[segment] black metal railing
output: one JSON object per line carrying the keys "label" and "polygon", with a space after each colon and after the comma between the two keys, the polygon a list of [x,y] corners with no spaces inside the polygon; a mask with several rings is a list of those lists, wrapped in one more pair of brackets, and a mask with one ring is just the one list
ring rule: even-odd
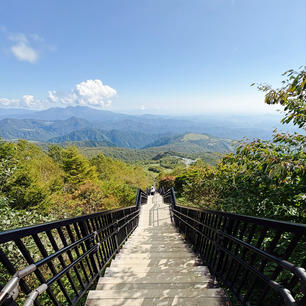
{"label": "black metal railing", "polygon": [[175,225],[209,268],[213,276],[229,290],[234,302],[241,305],[278,305],[306,305],[306,274],[305,270],[306,262],[306,225],[278,221],[267,219],[209,210],[190,208],[177,205],[173,188],[163,194],[165,202],[169,203],[171,208],[171,217]]}
{"label": "black metal railing", "polygon": [[0,282],[1,286],[0,301],[1,305],[52,305],[76,305],[97,278],[105,269],[125,241],[138,225],[140,205],[146,202],[147,195],[139,189],[137,193],[137,197],[135,206],[101,212],[63,220],[7,231],[0,233]]}

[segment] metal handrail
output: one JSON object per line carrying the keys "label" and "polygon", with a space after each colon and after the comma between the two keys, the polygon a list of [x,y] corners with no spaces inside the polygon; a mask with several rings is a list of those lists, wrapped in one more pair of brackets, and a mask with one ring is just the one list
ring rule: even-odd
{"label": "metal handrail", "polygon": [[[0,260],[12,277],[9,281],[2,289],[0,293],[0,305],[5,301],[13,305],[13,301],[18,297],[19,287],[29,296],[24,305],[29,306],[34,305],[40,305],[36,298],[46,290],[54,305],[60,305],[51,287],[52,284],[56,283],[70,305],[75,305],[97,277],[106,267],[126,240],[138,225],[140,206],[146,201],[147,197],[145,193],[139,189],[137,195],[135,206],[132,206],[120,209],[110,210],[88,215],[7,231],[0,233],[0,246],[5,243],[10,242],[14,242],[29,265],[19,271],[15,271],[13,263],[9,260],[5,254],[0,250]],[[43,257],[43,258],[34,263],[27,248],[21,240],[23,238],[33,238],[36,245]],[[36,278],[40,281],[40,286],[32,290],[28,286],[23,278],[35,272]],[[38,234],[45,233],[48,237],[52,245],[54,253],[48,254],[44,246],[44,242],[39,239]],[[71,299],[61,281],[62,276],[67,276],[72,289],[76,295]],[[46,266],[52,271],[53,275],[50,279],[46,280],[38,268]],[[57,258],[61,264],[61,270],[57,272],[52,261]],[[71,274],[71,269],[83,290],[78,291],[74,280]],[[67,231],[71,243],[68,243],[63,230]],[[64,246],[61,248],[58,247],[56,240],[60,241]],[[73,250],[78,256],[75,260],[72,255]],[[64,260],[63,256],[69,257],[69,262]],[[59,234],[55,238],[54,230]]]}
{"label": "metal handrail", "polygon": [[[306,239],[306,225],[253,217],[217,211],[178,206],[173,188],[164,193],[164,199],[170,204],[171,218],[175,224],[209,267],[213,275],[230,290],[243,305],[265,305],[264,299],[274,295],[273,291],[278,293],[285,305],[301,305],[305,302],[306,294],[306,272],[303,267],[289,261],[290,254],[299,249]],[[280,255],[277,245],[284,242],[281,237],[289,233],[293,237],[284,251]],[[277,278],[281,273],[285,273],[289,274],[287,282],[290,288],[286,288]],[[260,286],[263,287],[258,299],[258,304],[254,304],[254,294]],[[264,239],[270,240],[268,247],[263,248]],[[264,272],[268,264],[273,266],[272,271]],[[273,232],[274,236],[265,237],[268,231]],[[301,258],[300,264],[305,264],[305,259]],[[271,293],[268,288],[272,289]],[[253,265],[257,262],[257,266]]]}
{"label": "metal handrail", "polygon": [[[36,289],[31,292],[26,301],[24,305],[25,306],[32,306],[36,298],[46,290],[53,283],[63,276],[64,274],[70,270],[76,265],[84,258],[90,254],[96,251],[100,247],[102,243],[116,234],[116,232],[111,233],[113,234],[108,235],[108,236],[97,243],[89,250],[81,256],[76,259],[76,260],[61,271],[55,276],[50,279],[47,283],[43,284]],[[126,225],[136,218],[139,214],[139,210],[136,215],[131,219],[124,224]],[[109,260],[106,265],[105,263],[101,269],[102,270],[103,270],[109,262]],[[116,252],[119,250],[120,246],[118,246],[115,251]],[[117,232],[121,229],[119,228],[118,227]],[[134,213],[129,214],[133,216]],[[124,229],[124,226],[120,227]]]}

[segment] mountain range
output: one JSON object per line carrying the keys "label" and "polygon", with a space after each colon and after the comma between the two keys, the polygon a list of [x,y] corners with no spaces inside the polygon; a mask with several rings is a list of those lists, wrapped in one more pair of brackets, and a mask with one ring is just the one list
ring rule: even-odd
{"label": "mountain range", "polygon": [[103,110],[98,110],[87,107],[77,106],[78,107],[55,108],[39,111],[0,108],[0,137],[7,140],[25,139],[34,141],[56,143],[66,143],[76,142],[82,146],[117,146],[127,148],[159,148],[163,150],[167,147],[170,151],[185,152],[202,152],[206,151],[219,152],[231,151],[233,147],[232,139],[237,140],[245,137],[266,139],[271,138],[273,128],[280,128],[279,116],[256,116],[220,115],[184,116],[142,115],[129,115]]}

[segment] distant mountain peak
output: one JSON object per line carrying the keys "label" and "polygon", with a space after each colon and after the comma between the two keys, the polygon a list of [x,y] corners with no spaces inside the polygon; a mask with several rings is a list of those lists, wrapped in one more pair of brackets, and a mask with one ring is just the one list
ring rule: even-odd
{"label": "distant mountain peak", "polygon": [[44,110],[39,111],[23,112],[17,112],[12,110],[3,112],[3,114],[0,113],[0,119],[9,118],[24,119],[47,120],[65,120],[74,117],[91,121],[96,121],[115,120],[125,118],[132,118],[133,116],[116,113],[112,112],[108,110],[96,109],[86,106],[69,106],[65,108],[57,107],[51,108]]}

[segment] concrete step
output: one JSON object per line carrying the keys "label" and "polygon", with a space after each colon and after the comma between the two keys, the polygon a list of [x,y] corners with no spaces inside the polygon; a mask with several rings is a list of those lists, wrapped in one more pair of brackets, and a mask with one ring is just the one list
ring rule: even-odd
{"label": "concrete step", "polygon": [[154,266],[165,267],[183,267],[187,268],[188,267],[201,265],[201,262],[195,258],[194,259],[184,260],[179,258],[173,259],[145,259],[140,261],[138,258],[138,260],[132,259],[126,258],[128,259],[117,260],[113,260],[111,266],[119,266],[134,267],[138,266],[143,267],[150,267]]}
{"label": "concrete step", "polygon": [[173,240],[170,243],[169,239],[168,241],[160,241],[162,240],[157,241],[150,239],[142,239],[138,241],[137,242],[137,239],[132,240],[131,238],[131,240],[125,243],[124,246],[128,247],[131,246],[146,246],[148,245],[156,247],[157,246],[165,247],[168,246],[182,246],[185,244],[183,239]]}
{"label": "concrete step", "polygon": [[145,239],[143,238],[152,237],[160,237],[177,238],[181,238],[182,236],[181,234],[177,233],[169,233],[171,234],[163,233],[153,233],[139,234],[133,233],[130,237],[129,239],[140,238]]}
{"label": "concrete step", "polygon": [[146,298],[144,299],[151,298],[157,298],[180,297],[186,297],[190,298],[192,297],[196,298],[215,297],[225,297],[225,292],[221,289],[212,289],[204,288],[202,289],[183,289],[179,290],[173,289],[142,289],[136,290],[138,289],[126,290],[102,290],[90,291],[88,297],[90,299],[100,299],[105,298],[103,299],[112,298],[117,299]]}
{"label": "concrete step", "polygon": [[158,239],[158,240],[166,238],[169,239],[175,238],[178,239],[180,238],[180,235],[177,233],[158,233],[155,234],[151,233],[146,233],[148,234],[143,234],[131,235],[130,239],[134,239],[136,238],[140,239],[151,238]]}
{"label": "concrete step", "polygon": [[125,253],[121,252],[116,256],[116,260],[131,258],[140,259],[140,260],[147,259],[159,258],[160,259],[166,259],[171,258],[169,259],[180,258],[191,259],[196,257],[193,253],[186,251],[181,251],[179,252],[163,252],[165,253],[159,252],[139,253]]}
{"label": "concrete step", "polygon": [[177,233],[172,233],[167,232],[163,233],[137,233],[131,235],[130,239],[137,238],[135,237],[139,238],[154,237],[158,237],[175,238],[180,238],[181,235]]}
{"label": "concrete step", "polygon": [[178,231],[174,228],[157,228],[153,227],[148,229],[149,228],[143,229],[143,230],[139,228],[135,229],[134,233],[137,233],[138,235],[157,234],[178,234]]}
{"label": "concrete step", "polygon": [[175,265],[179,266],[192,265],[199,265],[200,261],[196,258],[187,258],[189,259],[183,258],[166,258],[168,259],[162,258],[142,258],[144,259],[136,258],[124,258],[118,259],[118,258],[114,260],[114,264],[116,263],[120,263],[121,265],[125,264],[137,266],[164,266],[169,265],[170,267]]}
{"label": "concrete step", "polygon": [[133,278],[136,282],[141,281],[144,279],[158,280],[162,278],[166,278],[167,281],[171,276],[174,283],[178,279],[187,279],[185,280],[191,279],[193,283],[197,278],[200,282],[202,280],[206,281],[208,280],[212,280],[210,273],[205,274],[202,272],[194,272],[196,271],[190,272],[165,271],[161,272],[130,272],[126,273],[120,272],[114,273],[111,271],[109,271],[105,273],[104,277],[114,278],[118,279],[119,278],[123,280],[127,279],[128,280],[129,280]]}
{"label": "concrete step", "polygon": [[98,283],[96,289],[97,290],[123,290],[144,289],[174,289],[178,290],[185,289],[196,289],[211,288],[213,287],[213,283],[212,281],[208,281],[206,282],[189,282],[183,283],[185,282],[177,283],[167,283],[169,284],[161,283]]}
{"label": "concrete step", "polygon": [[128,251],[132,251],[136,253],[151,252],[151,251],[156,252],[169,252],[186,251],[190,252],[193,250],[185,244],[179,245],[178,244],[173,246],[169,245],[159,245],[161,246],[155,245],[157,246],[149,245],[135,245],[137,246],[129,245],[124,245],[120,251],[120,253],[123,252]]}
{"label": "concrete step", "polygon": [[139,235],[128,238],[131,240],[129,241],[142,240],[148,240],[148,239],[152,240],[156,241],[155,240],[159,241],[161,240],[174,241],[183,240],[183,237],[181,237],[176,234],[177,235],[171,235],[173,236],[167,235],[141,235],[143,236]]}
{"label": "concrete step", "polygon": [[149,232],[161,232],[166,230],[168,231],[172,231],[177,232],[177,230],[173,225],[169,224],[170,225],[165,225],[155,226],[141,226],[141,225],[135,229],[138,233]]}
{"label": "concrete step", "polygon": [[179,231],[175,227],[171,225],[167,226],[163,225],[157,226],[151,226],[145,225],[144,227],[140,226],[135,229],[135,232],[139,234],[154,233],[166,233],[164,232],[172,233],[176,233]]}
{"label": "concrete step", "polygon": [[140,234],[138,235],[145,234],[143,235],[150,234],[161,234],[165,233],[172,234],[177,234],[178,232],[176,228],[172,227],[147,227],[142,229],[140,228],[135,229],[135,233]]}
{"label": "concrete step", "polygon": [[[150,224],[150,220],[148,220],[149,222],[145,222],[143,223],[141,222],[139,223],[139,227],[137,227],[137,230],[141,231],[152,230],[162,230],[167,229],[176,230],[176,228],[171,222],[166,223],[162,223],[158,225],[153,222]],[[168,222],[169,221],[170,221],[170,217],[169,215],[167,216],[163,216],[163,218],[169,218]],[[148,217],[143,216],[142,217],[150,219],[151,219],[154,219],[150,217],[152,216],[146,216]]]}
{"label": "concrete step", "polygon": [[192,250],[186,247],[179,247],[171,248],[173,247],[165,248],[157,248],[148,246],[146,247],[139,247],[123,248],[120,250],[120,254],[133,254],[137,253],[138,254],[155,253],[159,253],[161,254],[165,252],[170,253],[183,252],[192,253]]}
{"label": "concrete step", "polygon": [[86,305],[87,306],[187,306],[185,305],[192,306],[198,306],[202,305],[209,306],[216,306],[225,305],[225,299],[221,297],[194,298],[186,298],[177,297],[173,298],[160,298],[146,299],[142,298],[134,299],[88,299]]}
{"label": "concrete step", "polygon": [[154,244],[168,244],[178,242],[183,243],[184,240],[180,237],[133,237],[135,238],[130,238],[130,243],[138,243],[143,244],[147,243]]}
{"label": "concrete step", "polygon": [[155,266],[151,267],[135,266],[136,267],[132,266],[127,267],[118,265],[117,266],[113,265],[105,270],[108,275],[113,275],[117,273],[149,273],[147,272],[156,273],[160,273],[164,272],[168,273],[168,272],[172,273],[179,272],[186,273],[199,272],[203,274],[208,276],[210,275],[209,270],[206,266],[199,266],[183,267],[177,266],[171,267]]}
{"label": "concrete step", "polygon": [[150,284],[155,283],[163,284],[176,283],[192,283],[196,282],[199,283],[211,281],[211,278],[207,278],[200,274],[198,275],[195,273],[141,273],[130,276],[130,275],[121,274],[114,276],[109,276],[111,277],[105,276],[100,278],[98,284],[113,283],[113,284],[120,283],[146,283]]}

